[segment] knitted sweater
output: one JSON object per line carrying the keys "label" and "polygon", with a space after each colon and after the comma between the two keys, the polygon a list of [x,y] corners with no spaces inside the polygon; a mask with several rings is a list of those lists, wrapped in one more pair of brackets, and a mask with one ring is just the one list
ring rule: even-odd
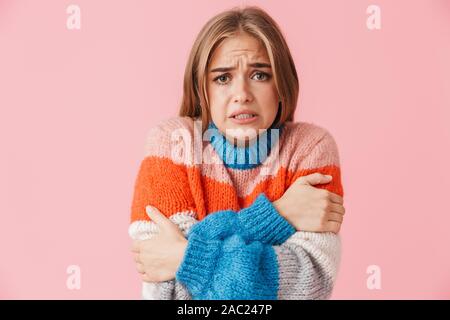
{"label": "knitted sweater", "polygon": [[[297,178],[316,172],[332,175],[334,179],[328,184],[315,186],[343,196],[337,146],[333,138],[327,130],[311,123],[299,122],[288,122],[283,125],[279,136],[248,147],[239,148],[232,145],[218,131],[214,124],[210,123],[204,142],[198,127],[199,122],[187,117],[175,117],[164,121],[150,130],[147,141],[146,154],[142,161],[136,181],[132,206],[129,234],[133,239],[148,239],[157,233],[157,227],[146,215],[145,206],[151,205],[157,208],[181,229],[189,241],[185,255],[174,280],[157,283],[143,283],[143,299],[324,299],[330,297],[337,274],[340,257],[340,237],[330,232],[322,233],[296,231],[276,210],[272,202],[280,198]],[[272,136],[270,129],[266,132],[268,137]]]}

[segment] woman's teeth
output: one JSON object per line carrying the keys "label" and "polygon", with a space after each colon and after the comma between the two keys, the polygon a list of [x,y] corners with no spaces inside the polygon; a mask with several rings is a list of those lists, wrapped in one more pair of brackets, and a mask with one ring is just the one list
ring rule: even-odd
{"label": "woman's teeth", "polygon": [[236,116],[233,118],[240,119],[245,119],[252,118],[256,115],[248,114],[241,114]]}

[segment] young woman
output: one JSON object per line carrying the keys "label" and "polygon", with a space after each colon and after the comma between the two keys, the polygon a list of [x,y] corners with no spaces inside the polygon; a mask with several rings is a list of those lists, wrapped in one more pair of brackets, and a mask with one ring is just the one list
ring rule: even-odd
{"label": "young woman", "polygon": [[202,29],[193,46],[185,72],[183,97],[180,114],[157,125],[149,132],[146,157],[142,161],[135,185],[129,233],[134,240],[132,249],[138,271],[143,275],[143,299],[324,299],[330,297],[337,274],[340,257],[339,231],[345,214],[337,145],[327,130],[311,123],[293,122],[299,88],[297,72],[286,42],[278,26],[267,13],[255,6],[223,12],[212,18]]}

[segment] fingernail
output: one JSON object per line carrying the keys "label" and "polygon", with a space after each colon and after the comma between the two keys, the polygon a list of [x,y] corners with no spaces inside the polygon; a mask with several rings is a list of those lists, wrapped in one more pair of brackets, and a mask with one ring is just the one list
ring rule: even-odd
{"label": "fingernail", "polygon": [[326,179],[332,179],[332,176],[330,175],[324,175],[328,178]]}

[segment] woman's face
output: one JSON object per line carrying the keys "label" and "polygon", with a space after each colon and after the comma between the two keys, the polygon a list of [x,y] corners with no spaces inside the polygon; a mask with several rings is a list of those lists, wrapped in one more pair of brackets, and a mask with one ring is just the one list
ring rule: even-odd
{"label": "woman's face", "polygon": [[[221,132],[233,144],[236,137],[238,145],[243,145],[245,140],[251,140],[259,134],[259,129],[268,129],[274,121],[277,114],[279,100],[268,55],[264,46],[256,38],[244,33],[233,37],[225,39],[213,52],[207,72],[207,90],[212,120]],[[253,114],[252,118],[238,117],[232,116],[242,112],[246,114]]]}

